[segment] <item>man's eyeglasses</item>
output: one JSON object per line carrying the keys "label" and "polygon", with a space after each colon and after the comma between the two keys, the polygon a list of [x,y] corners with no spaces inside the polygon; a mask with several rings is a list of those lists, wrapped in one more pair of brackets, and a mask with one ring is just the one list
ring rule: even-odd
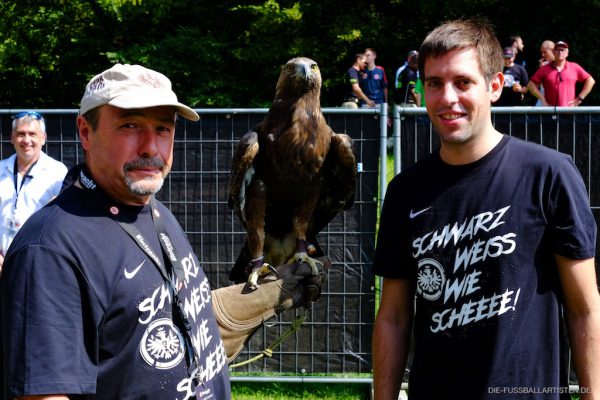
{"label": "man's eyeglasses", "polygon": [[33,118],[37,120],[43,120],[43,119],[42,115],[37,112],[33,111],[24,111],[16,114],[12,117],[13,120],[18,119],[20,119],[28,116]]}

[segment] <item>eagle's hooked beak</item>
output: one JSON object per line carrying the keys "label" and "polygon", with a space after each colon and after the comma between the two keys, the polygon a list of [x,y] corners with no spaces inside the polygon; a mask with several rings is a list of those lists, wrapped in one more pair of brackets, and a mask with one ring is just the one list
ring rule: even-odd
{"label": "eagle's hooked beak", "polygon": [[303,78],[303,79],[308,80],[311,78],[312,74],[310,67],[307,63],[302,63],[298,65],[297,73]]}
{"label": "eagle's hooked beak", "polygon": [[307,84],[309,88],[313,88],[316,84],[318,79],[315,70],[314,66],[309,63],[303,62],[297,65],[296,70],[296,79],[300,80],[305,84]]}

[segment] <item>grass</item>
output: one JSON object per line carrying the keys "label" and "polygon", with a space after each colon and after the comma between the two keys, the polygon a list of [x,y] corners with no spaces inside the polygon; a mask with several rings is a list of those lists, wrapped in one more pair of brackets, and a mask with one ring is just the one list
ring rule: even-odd
{"label": "grass", "polygon": [[232,382],[232,400],[325,400],[366,400],[370,399],[370,386],[365,384],[331,383],[289,383],[267,382]]}
{"label": "grass", "polygon": [[[347,383],[289,383],[267,382],[232,382],[232,400],[370,400],[370,386],[365,384]],[[580,400],[579,394],[571,394],[571,400]]]}
{"label": "grass", "polygon": [[393,154],[389,152],[388,151],[387,157],[386,168],[386,172],[387,182],[389,183],[391,179],[395,176],[394,173],[394,163]]}

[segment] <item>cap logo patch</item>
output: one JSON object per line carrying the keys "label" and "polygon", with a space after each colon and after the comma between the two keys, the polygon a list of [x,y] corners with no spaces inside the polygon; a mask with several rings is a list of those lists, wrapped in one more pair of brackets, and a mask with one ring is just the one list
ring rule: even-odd
{"label": "cap logo patch", "polygon": [[159,78],[154,76],[150,74],[142,74],[138,76],[138,81],[143,84],[149,86],[156,88],[160,88],[162,86],[160,81]]}
{"label": "cap logo patch", "polygon": [[105,86],[104,78],[101,76],[96,79],[90,83],[86,91],[86,95],[95,93],[96,92],[104,88]]}

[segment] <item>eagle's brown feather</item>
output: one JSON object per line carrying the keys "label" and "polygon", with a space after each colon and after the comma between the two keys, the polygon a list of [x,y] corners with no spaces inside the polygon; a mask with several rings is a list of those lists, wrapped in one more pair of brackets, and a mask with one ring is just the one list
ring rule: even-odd
{"label": "eagle's brown feather", "polygon": [[[229,190],[229,205],[235,209],[245,226],[247,233],[246,242],[230,274],[230,279],[236,282],[244,282],[247,278],[247,267],[252,260],[264,255],[264,261],[274,266],[286,263],[294,254],[298,241],[308,242],[318,247],[316,236],[338,212],[350,206],[353,202],[356,185],[356,165],[351,140],[347,135],[333,133],[321,112],[320,101],[321,78],[317,63],[307,58],[300,57],[288,61],[282,70],[277,85],[275,98],[265,119],[255,129],[242,137],[234,153]],[[322,255],[320,249],[315,256]]]}

